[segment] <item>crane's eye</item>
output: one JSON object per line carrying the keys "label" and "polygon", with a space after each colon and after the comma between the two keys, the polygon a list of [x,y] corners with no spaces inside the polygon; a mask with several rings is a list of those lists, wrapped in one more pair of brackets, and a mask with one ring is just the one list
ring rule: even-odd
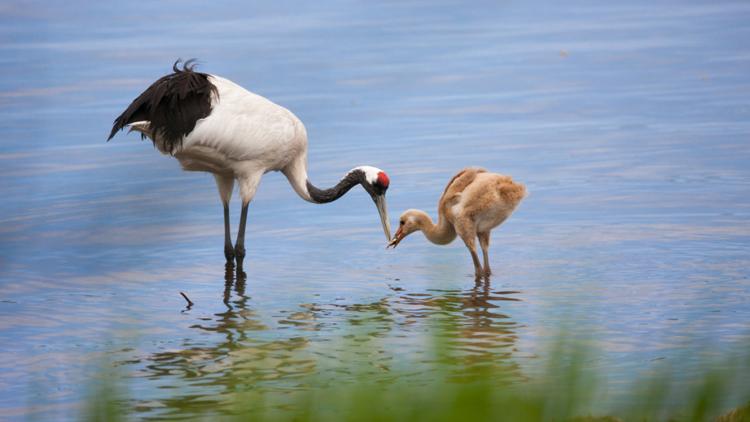
{"label": "crane's eye", "polygon": [[402,219],[400,222],[400,225],[404,225],[405,223],[404,219],[403,221]]}

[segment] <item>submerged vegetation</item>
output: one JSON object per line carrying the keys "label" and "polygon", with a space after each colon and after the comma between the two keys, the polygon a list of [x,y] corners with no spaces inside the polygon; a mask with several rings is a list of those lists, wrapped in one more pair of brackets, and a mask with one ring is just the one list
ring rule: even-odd
{"label": "submerged vegetation", "polygon": [[[136,397],[128,389],[128,376],[112,369],[118,365],[106,365],[89,387],[90,394],[83,411],[86,420],[127,420],[135,418],[216,420],[299,421],[365,420],[370,421],[457,421],[461,420],[492,421],[504,420],[513,421],[663,421],[744,421],[750,416],[750,347],[735,353],[728,353],[720,360],[706,361],[702,370],[688,374],[676,363],[662,365],[659,370],[638,377],[623,391],[612,393],[607,390],[605,373],[593,368],[596,357],[590,344],[560,335],[538,364],[544,368],[534,375],[521,375],[517,365],[511,361],[471,360],[459,348],[456,327],[448,317],[429,322],[431,335],[425,343],[429,353],[418,362],[410,362],[411,356],[400,356],[401,363],[387,369],[388,377],[372,376],[372,365],[358,361],[345,353],[337,357],[337,366],[348,366],[346,380],[330,375],[337,369],[320,364],[312,373],[295,378],[294,384],[270,385],[251,376],[239,360],[228,369],[230,380],[222,383],[223,392],[212,398],[212,383],[207,379],[205,394],[161,401],[154,406],[154,400]],[[358,337],[356,333],[337,339],[337,350],[355,351],[378,348],[371,336],[363,343],[354,344]],[[150,402],[152,406],[141,406],[142,402]]]}

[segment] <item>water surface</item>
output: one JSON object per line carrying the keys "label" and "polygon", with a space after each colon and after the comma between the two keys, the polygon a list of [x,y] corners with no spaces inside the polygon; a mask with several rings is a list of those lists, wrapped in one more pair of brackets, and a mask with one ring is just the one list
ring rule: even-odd
{"label": "water surface", "polygon": [[[602,357],[591,364],[605,369],[612,389],[664,361],[679,363],[689,377],[708,352],[718,354],[742,342],[750,322],[750,167],[750,50],[747,45],[750,6],[744,2],[631,2],[627,4],[502,2],[467,5],[447,2],[223,4],[207,8],[200,2],[100,5],[9,2],[0,7],[0,55],[5,76],[0,83],[0,417],[11,419],[33,415],[75,418],[97,362],[114,361],[131,386],[134,412],[147,416],[184,415],[209,408],[221,412],[225,397],[241,382],[279,391],[298,388],[301,375],[319,372],[341,383],[354,378],[349,368],[365,363],[372,378],[387,381],[393,369],[430,360],[425,354],[431,316],[452,318],[466,365],[489,364],[506,367],[511,379],[526,379],[542,364],[545,348],[566,324],[571,335],[587,339],[592,332]],[[375,209],[361,189],[332,204],[317,207],[300,200],[280,174],[267,174],[250,209],[246,275],[224,269],[221,205],[210,175],[180,172],[178,164],[132,134],[104,143],[113,119],[152,81],[167,72],[175,58],[199,57],[202,70],[227,77],[293,110],[308,126],[311,179],[318,185],[333,185],[349,168],[366,163],[386,169],[392,181],[388,202],[393,220],[406,208],[422,208],[435,215],[435,204],[450,176],[465,166],[482,166],[525,182],[530,194],[512,218],[493,234],[491,262],[496,273],[489,284],[475,284],[468,252],[459,243],[437,248],[416,234],[387,252]],[[181,291],[196,303],[188,310]],[[238,221],[239,204],[234,203],[232,219]]]}

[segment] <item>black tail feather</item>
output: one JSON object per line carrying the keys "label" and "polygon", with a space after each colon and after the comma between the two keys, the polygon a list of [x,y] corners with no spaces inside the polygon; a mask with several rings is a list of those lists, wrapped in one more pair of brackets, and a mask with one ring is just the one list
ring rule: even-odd
{"label": "black tail feather", "polygon": [[191,59],[184,62],[181,70],[178,65],[182,61],[178,59],[173,66],[173,73],[160,78],[135,99],[122,114],[115,119],[112,130],[107,141],[113,138],[115,134],[129,124],[138,121],[149,121],[152,140],[158,136],[163,142],[167,152],[172,153],[180,146],[183,138],[193,130],[197,121],[208,116],[211,112],[211,94],[218,96],[217,88],[209,81],[208,74],[193,71],[196,59]]}

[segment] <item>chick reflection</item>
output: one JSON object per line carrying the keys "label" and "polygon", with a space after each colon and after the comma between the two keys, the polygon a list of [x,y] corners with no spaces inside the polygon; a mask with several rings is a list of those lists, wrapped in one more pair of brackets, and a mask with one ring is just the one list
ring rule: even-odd
{"label": "chick reflection", "polygon": [[[464,322],[458,326],[460,333],[460,338],[464,340],[464,344],[461,348],[467,352],[466,360],[474,364],[481,364],[489,362],[508,361],[513,355],[514,347],[517,340],[516,332],[518,325],[507,313],[499,312],[500,306],[499,302],[506,301],[521,301],[509,295],[520,293],[515,291],[491,291],[489,280],[477,282],[467,298],[463,300],[462,307],[464,318]],[[517,369],[517,365],[513,364],[512,369]]]}
{"label": "chick reflection", "polygon": [[465,290],[434,290],[435,294],[406,294],[400,299],[415,311],[412,318],[423,318],[426,313],[439,314],[441,335],[447,339],[445,346],[449,349],[443,358],[455,364],[458,377],[471,376],[473,370],[480,371],[488,367],[500,369],[511,378],[521,377],[519,365],[512,360],[519,326],[508,314],[500,311],[502,302],[517,302],[521,300],[511,296],[521,292],[513,291],[493,291],[489,280],[478,280],[472,288]]}
{"label": "chick reflection", "polygon": [[[367,345],[369,360],[376,356],[375,366],[387,370],[394,358],[385,350],[375,353],[371,350],[379,343],[365,343],[368,339],[385,338],[394,333],[399,337],[418,339],[413,342],[399,343],[399,353],[408,354],[411,346],[413,354],[425,356],[423,362],[429,364],[433,359],[428,352],[431,340],[438,339],[440,343],[437,350],[440,362],[455,367],[455,377],[459,379],[471,377],[474,373],[491,367],[496,374],[503,375],[509,379],[523,379],[518,363],[514,362],[517,332],[520,327],[507,313],[501,311],[505,306],[501,303],[521,302],[515,295],[521,292],[492,290],[490,280],[479,280],[469,289],[449,290],[428,290],[424,292],[408,292],[402,287],[390,287],[398,296],[390,295],[379,300],[365,304],[333,305],[345,309],[347,319],[353,327],[363,328],[356,340]],[[425,332],[430,333],[427,338],[422,337]]]}

